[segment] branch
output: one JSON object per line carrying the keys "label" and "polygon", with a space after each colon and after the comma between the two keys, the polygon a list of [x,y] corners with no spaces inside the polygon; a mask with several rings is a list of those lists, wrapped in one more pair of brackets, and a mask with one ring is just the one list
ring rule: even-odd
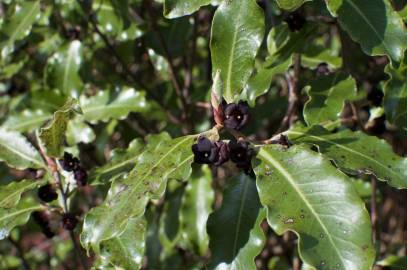
{"label": "branch", "polygon": [[[188,119],[189,115],[189,105],[184,95],[179,82],[176,75],[175,68],[172,57],[170,53],[167,45],[160,31],[158,30],[157,25],[155,18],[156,17],[153,9],[151,5],[150,1],[145,1],[147,10],[150,16],[151,20],[151,26],[152,30],[156,33],[159,43],[162,48],[168,63],[169,69],[169,73],[170,79],[174,87],[174,89],[181,103],[181,108],[183,112],[182,114],[182,118],[184,121]],[[191,129],[188,127],[189,131]]]}
{"label": "branch", "polygon": [[[60,191],[60,192],[62,199],[62,204],[64,214],[69,212],[68,204],[67,202],[68,198],[67,193],[69,193],[69,189],[65,191],[63,185],[60,174],[58,170],[58,167],[54,159],[46,155],[46,152],[40,142],[39,144],[40,152],[43,157],[47,163],[48,166]],[[83,253],[81,248],[78,244],[73,233],[73,231],[70,231],[70,234],[71,240],[74,246],[74,251],[76,255],[80,258],[80,262],[82,266],[85,270],[89,269],[87,263],[86,259]]]}
{"label": "branch", "polygon": [[294,72],[293,77],[286,73],[286,79],[288,86],[289,93],[288,100],[288,107],[279,129],[278,132],[282,132],[291,126],[298,119],[299,105],[299,94],[298,87],[301,65],[301,56],[299,53],[295,53],[293,57],[294,57]]}

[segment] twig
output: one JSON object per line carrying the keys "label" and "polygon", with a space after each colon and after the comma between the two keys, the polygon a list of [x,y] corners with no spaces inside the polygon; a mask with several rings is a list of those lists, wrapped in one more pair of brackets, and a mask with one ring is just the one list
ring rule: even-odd
{"label": "twig", "polygon": [[151,18],[151,25],[152,29],[156,34],[161,47],[162,47],[164,53],[167,60],[169,69],[168,68],[170,79],[174,87],[176,93],[181,103],[181,108],[183,112],[182,117],[184,121],[188,119],[189,115],[189,105],[183,93],[179,82],[176,75],[175,68],[172,57],[170,53],[167,45],[161,33],[157,28],[156,20],[155,19],[155,15],[152,7],[150,1],[145,1],[147,10]]}
{"label": "twig", "polygon": [[299,98],[298,87],[301,65],[301,55],[297,52],[294,56],[294,72],[293,77],[286,73],[286,79],[288,86],[289,93],[288,102],[288,107],[278,132],[281,132],[285,130],[295,122],[298,118],[298,112]]}
{"label": "twig", "polygon": [[[67,193],[69,193],[68,189],[65,192],[58,168],[57,164],[56,164],[55,160],[46,155],[46,153],[41,144],[40,145],[40,152],[43,157],[47,163],[48,167],[49,168],[56,183],[60,191],[62,199],[62,205],[64,214],[69,212],[68,204],[67,202],[68,198]],[[72,243],[73,241],[75,255],[79,255],[81,265],[85,270],[89,269],[81,248],[77,243],[72,231],[70,231],[71,237]]]}
{"label": "twig", "polygon": [[31,269],[29,264],[25,258],[24,256],[24,252],[22,248],[18,242],[12,239],[11,235],[10,237],[8,237],[9,242],[16,248],[17,252],[19,257],[22,262],[23,266],[25,270],[29,270]]}

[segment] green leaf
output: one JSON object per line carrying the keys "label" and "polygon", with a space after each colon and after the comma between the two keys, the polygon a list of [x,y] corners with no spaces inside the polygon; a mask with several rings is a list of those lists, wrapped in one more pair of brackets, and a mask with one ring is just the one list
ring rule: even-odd
{"label": "green leaf", "polygon": [[46,81],[51,88],[55,88],[60,90],[65,95],[77,98],[82,91],[83,83],[81,78],[79,74],[79,71],[83,61],[82,43],[78,40],[75,40],[63,46],[55,53],[48,59],[45,77]]}
{"label": "green leaf", "polygon": [[209,5],[211,2],[211,0],[165,0],[164,3],[164,16],[170,19],[192,14],[193,13],[198,10],[201,6]]}
{"label": "green leaf", "polygon": [[131,171],[135,166],[137,161],[140,154],[144,148],[144,143],[139,139],[134,139],[129,145],[128,149],[114,149],[111,153],[110,159],[104,166],[96,168],[91,174],[90,178],[93,183],[105,183],[111,181],[116,178]]}
{"label": "green leaf", "polygon": [[283,74],[289,67],[292,61],[289,59],[284,62],[277,65],[271,63],[276,58],[272,57],[252,74],[244,88],[243,92],[241,94],[241,99],[248,101],[249,105],[253,107],[255,106],[255,102],[258,97],[267,93],[270,87],[273,78],[278,74]]}
{"label": "green leaf", "polygon": [[43,208],[43,206],[35,202],[31,198],[27,198],[20,201],[16,207],[10,208],[0,208],[0,240],[6,238],[14,227],[24,224],[28,221],[30,216],[32,212],[37,211]]}
{"label": "green leaf", "polygon": [[380,181],[386,181],[392,186],[398,188],[407,188],[407,159],[396,155],[392,150],[391,146],[384,141],[373,136],[369,136],[361,132],[353,132],[348,130],[344,130],[336,133],[330,133],[322,127],[318,126],[310,128],[303,128],[297,127],[286,132],[290,140],[296,143],[306,143],[318,146],[321,153],[327,156],[331,159],[343,170],[348,173],[357,173],[362,172],[375,174]]}
{"label": "green leaf", "polygon": [[404,54],[407,42],[407,34],[402,20],[396,11],[394,11],[388,0],[373,0],[369,1],[357,0],[333,0],[331,1],[326,1],[329,10],[333,16],[337,17],[341,27],[349,34],[352,39],[360,44],[364,52],[370,55],[381,55],[386,54],[396,63],[400,62]]}
{"label": "green leaf", "polygon": [[407,129],[407,84],[406,80],[407,76],[407,57],[405,57],[403,62],[397,70],[389,66],[386,67],[386,71],[392,78],[384,84],[384,107],[386,114],[387,119],[399,127]]}
{"label": "green leaf", "polygon": [[[250,231],[254,227],[260,208],[260,204],[259,197],[256,190],[256,184],[254,179],[244,174],[241,174],[229,180],[230,184],[225,191],[221,208],[210,215],[207,225],[207,230],[210,240],[209,245],[212,256],[212,260],[210,264],[210,268],[220,267],[222,263],[230,263],[235,264],[238,255],[241,249],[248,243],[250,236]],[[254,257],[245,257],[243,260],[245,264],[254,265]]]}
{"label": "green leaf", "polygon": [[92,8],[96,16],[100,30],[105,34],[110,35],[118,35],[122,33],[124,29],[128,28],[130,24],[128,10],[129,5],[128,0],[97,0],[92,2]]}
{"label": "green leaf", "polygon": [[240,1],[223,1],[216,11],[213,19],[210,49],[211,50],[213,69],[214,71],[219,70],[224,87],[223,93],[225,100],[229,103],[234,101],[239,95],[250,76],[254,66],[254,60],[258,50],[262,42],[264,33],[264,15],[263,11],[257,4],[255,0],[242,0]]}
{"label": "green leaf", "polygon": [[11,167],[21,170],[29,168],[44,168],[45,166],[41,157],[38,151],[30,144],[26,138],[19,133],[12,131],[8,131],[4,129],[0,129],[0,161],[4,161]]}
{"label": "green leaf", "polygon": [[10,54],[14,52],[14,43],[26,37],[30,33],[32,26],[40,17],[40,1],[23,1],[23,2],[16,4],[14,14],[6,17],[11,19],[5,21],[5,23],[1,25],[0,35],[4,35],[6,39],[0,43],[1,51],[1,57],[4,59]]}
{"label": "green leaf", "polygon": [[262,228],[261,229],[261,224],[266,217],[266,210],[263,208],[261,208],[256,220],[253,228],[251,229],[248,241],[246,243],[239,251],[237,255],[234,259],[230,264],[222,263],[216,268],[220,270],[226,269],[235,270],[250,270],[248,269],[256,270],[255,258],[260,254],[266,241],[266,238]]}
{"label": "green leaf", "polygon": [[287,10],[292,11],[298,8],[304,3],[308,1],[313,1],[311,0],[276,0],[277,3],[280,8]]}
{"label": "green leaf", "polygon": [[209,240],[206,230],[206,225],[209,215],[212,211],[212,205],[214,201],[214,193],[211,184],[211,172],[208,167],[204,167],[202,172],[193,174],[193,176],[189,179],[182,202],[179,219],[180,219],[182,235],[181,236],[183,245],[196,252],[196,254],[203,256],[206,252],[208,248]]}
{"label": "green leaf", "polygon": [[127,223],[130,218],[137,218],[144,214],[145,209],[147,202],[151,199],[157,199],[161,197],[165,190],[168,179],[173,179],[184,180],[188,178],[191,172],[190,166],[193,160],[193,156],[191,147],[195,140],[196,136],[186,136],[171,140],[163,140],[157,144],[149,143],[149,147],[138,157],[137,164],[130,174],[113,182],[104,203],[99,206],[94,208],[86,215],[81,236],[81,243],[88,251],[91,247],[98,255],[100,250],[99,243],[121,234],[125,229]]}
{"label": "green leaf", "polygon": [[84,122],[83,116],[78,116],[76,117],[70,121],[68,123],[66,134],[66,138],[69,145],[75,145],[80,143],[84,143],[87,144],[92,142],[95,140],[96,136],[93,130],[89,125]]}
{"label": "green leaf", "polygon": [[69,99],[62,108],[61,108],[54,113],[53,119],[50,124],[46,127],[40,129],[39,136],[41,142],[45,148],[47,155],[54,157],[61,157],[65,139],[65,134],[67,129],[68,121],[73,117],[75,108],[78,102],[74,99]]}
{"label": "green leaf", "polygon": [[388,267],[391,270],[403,270],[407,269],[407,257],[405,256],[399,256],[391,255],[378,262],[377,265],[384,267]]}
{"label": "green leaf", "polygon": [[289,230],[296,232],[299,239],[299,253],[304,262],[322,270],[329,269],[347,270],[352,269],[370,269],[375,259],[375,253],[372,242],[371,235],[370,219],[363,202],[354,190],[347,176],[338,171],[331,163],[320,154],[316,153],[301,145],[295,145],[287,149],[280,146],[269,145],[261,148],[257,156],[260,160],[260,164],[254,169],[257,176],[257,186],[261,202],[267,209],[267,221],[274,231],[280,235]]}
{"label": "green leaf", "polygon": [[22,194],[27,191],[31,190],[37,187],[42,184],[43,184],[44,181],[29,180],[22,180],[20,181],[14,181],[10,183],[7,185],[0,186],[0,208],[12,208],[16,206],[19,202]]}
{"label": "green leaf", "polygon": [[144,254],[146,230],[146,222],[144,217],[140,217],[136,218],[132,218],[128,220],[125,230],[121,234],[106,241],[101,242],[101,258],[104,263],[113,265],[115,268],[126,269],[140,269],[142,265]]}
{"label": "green leaf", "polygon": [[94,123],[101,121],[106,122],[111,119],[125,119],[130,112],[144,112],[149,108],[145,98],[145,93],[141,91],[137,91],[132,88],[123,88],[113,92],[111,91],[101,91],[96,95],[88,98],[84,96],[81,96],[80,103],[84,116],[84,120]]}
{"label": "green leaf", "polygon": [[13,114],[9,116],[2,126],[3,128],[16,131],[23,132],[31,131],[41,127],[44,123],[52,118],[52,114],[45,112],[42,110],[25,110],[18,114]]}
{"label": "green leaf", "polygon": [[336,73],[314,79],[310,84],[310,86],[307,91],[309,98],[304,107],[304,117],[307,124],[310,125],[319,124],[324,122],[337,120],[347,100],[353,100],[356,96],[357,87],[354,79],[341,72]]}

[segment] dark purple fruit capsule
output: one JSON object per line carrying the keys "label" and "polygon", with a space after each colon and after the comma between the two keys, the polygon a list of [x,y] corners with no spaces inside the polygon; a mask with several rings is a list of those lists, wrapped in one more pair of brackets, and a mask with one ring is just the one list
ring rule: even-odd
{"label": "dark purple fruit capsule", "polygon": [[229,148],[227,144],[225,142],[221,141],[216,141],[215,144],[218,150],[218,154],[217,158],[214,162],[213,164],[216,166],[220,166],[221,165],[229,160]]}
{"label": "dark purple fruit capsule", "polygon": [[288,14],[285,20],[288,25],[289,29],[293,32],[300,31],[305,24],[306,22],[305,18],[299,13],[297,12],[293,12],[289,14]]}
{"label": "dark purple fruit capsule", "polygon": [[74,171],[74,177],[77,182],[78,186],[85,186],[87,183],[87,178],[88,176],[86,171],[82,166],[78,166]]}
{"label": "dark purple fruit capsule", "polygon": [[194,162],[201,164],[211,164],[215,162],[218,158],[218,148],[215,144],[214,142],[203,136],[202,136],[198,138],[198,142],[196,144],[192,145],[192,150],[194,154]]}
{"label": "dark purple fruit capsule", "polygon": [[62,168],[66,171],[70,172],[74,170],[78,165],[79,167],[80,162],[78,158],[74,157],[73,156],[72,154],[65,152],[64,155],[63,159],[59,160],[59,162]]}
{"label": "dark purple fruit capsule", "polygon": [[64,229],[72,231],[73,230],[74,230],[78,222],[77,218],[76,217],[73,213],[64,213],[62,217],[62,225]]}
{"label": "dark purple fruit capsule", "polygon": [[245,171],[245,173],[249,173],[252,171],[251,168],[251,158],[252,160],[254,154],[254,150],[250,147],[250,144],[246,141],[237,141],[233,140],[228,143],[229,148],[229,152],[231,161],[235,163],[237,167]]}
{"label": "dark purple fruit capsule", "polygon": [[37,194],[40,199],[45,202],[50,202],[57,199],[58,197],[58,195],[56,191],[53,186],[54,185],[48,184],[45,185],[40,187],[38,190]]}
{"label": "dark purple fruit capsule", "polygon": [[224,110],[224,126],[231,129],[238,130],[242,129],[248,122],[249,120],[249,108],[247,102],[243,101],[239,101],[238,105],[237,103],[232,103],[225,105]]}

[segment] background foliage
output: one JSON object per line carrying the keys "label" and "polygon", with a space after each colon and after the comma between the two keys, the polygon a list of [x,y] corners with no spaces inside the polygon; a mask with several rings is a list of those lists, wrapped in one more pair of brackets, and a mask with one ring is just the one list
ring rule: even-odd
{"label": "background foliage", "polygon": [[[407,55],[407,3],[403,0],[43,0],[2,0],[0,7],[0,269],[253,269],[345,269],[407,269]],[[252,161],[254,175],[246,175],[229,162],[219,167],[195,165],[191,147],[199,136],[229,141],[235,139],[250,141],[257,154]],[[250,123],[240,132],[221,127],[217,107],[223,98],[228,103],[247,101],[250,106]],[[79,158],[88,175],[86,186],[78,182],[76,172],[67,172],[59,161],[66,151]],[[38,188],[50,183],[58,193],[58,199],[47,203],[37,197]],[[79,222],[73,231],[67,228],[66,213],[74,214]],[[38,211],[47,215],[50,223],[38,225]],[[51,230],[54,237],[45,237]]]}

